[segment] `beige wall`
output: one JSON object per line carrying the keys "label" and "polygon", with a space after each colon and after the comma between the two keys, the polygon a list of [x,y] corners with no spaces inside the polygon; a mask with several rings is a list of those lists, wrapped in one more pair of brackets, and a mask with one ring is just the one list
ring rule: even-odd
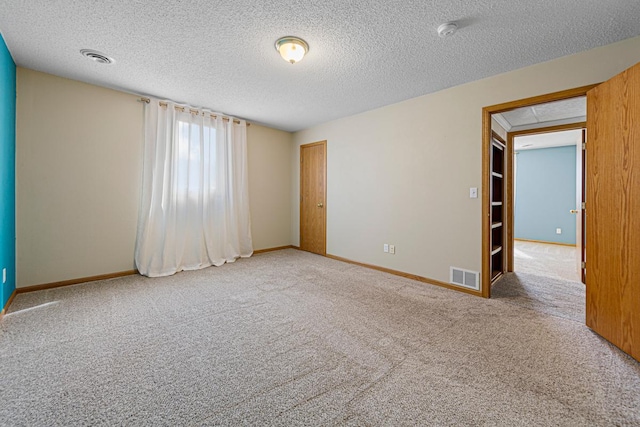
{"label": "beige wall", "polygon": [[252,124],[247,130],[248,148],[249,178],[249,193],[251,209],[253,246],[255,250],[291,245],[291,214],[290,205],[292,174],[292,167],[290,160],[292,148],[292,133]]}
{"label": "beige wall", "polygon": [[[136,96],[18,67],[17,80],[17,152],[16,156],[17,204],[17,269],[18,287],[22,287],[134,269],[133,256],[135,242],[141,179],[143,131],[143,109]],[[258,249],[290,244],[290,211],[289,204],[291,179],[291,134],[258,126],[251,126],[248,135],[251,215],[253,222],[254,247]]]}
{"label": "beige wall", "polygon": [[[293,244],[299,243],[299,145],[327,139],[328,184],[327,195],[327,250],[329,254],[402,271],[445,282],[449,282],[449,267],[454,266],[477,271],[481,270],[481,198],[469,199],[469,187],[481,188],[482,136],[482,120],[481,111],[483,107],[603,81],[640,61],[640,37],[448,89],[350,117],[337,120],[295,133],[291,162],[293,168],[292,193],[292,230]],[[382,250],[384,243],[396,244],[396,255],[385,254]]]}
{"label": "beige wall", "polygon": [[135,242],[142,160],[142,106],[134,96],[18,67],[17,78],[17,133],[16,166],[17,220],[17,286],[21,287],[134,269],[132,252]]}

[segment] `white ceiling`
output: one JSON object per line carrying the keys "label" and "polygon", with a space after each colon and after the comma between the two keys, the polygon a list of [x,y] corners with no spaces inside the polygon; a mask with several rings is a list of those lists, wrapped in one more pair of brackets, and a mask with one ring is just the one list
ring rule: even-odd
{"label": "white ceiling", "polygon": [[514,137],[514,150],[518,151],[523,150],[546,148],[572,145],[576,145],[582,141],[582,130],[570,130],[564,131],[522,136]]}
{"label": "white ceiling", "polygon": [[[293,131],[478,79],[640,35],[640,1],[636,0],[372,0],[366,1],[238,0],[230,2],[195,0],[185,2],[162,0],[0,0],[0,29],[17,65],[95,84],[184,102],[282,129]],[[275,39],[289,34],[301,37],[310,44],[310,52],[302,62],[291,66],[279,57],[274,47]],[[93,63],[78,54],[84,48],[99,50],[116,59],[116,63],[108,66]],[[440,39],[435,30],[444,21],[457,21],[461,29],[450,38]]]}
{"label": "white ceiling", "polygon": [[514,131],[547,127],[557,125],[582,122],[586,121],[586,117],[587,101],[585,96],[573,98],[541,104],[533,106],[519,108],[502,113],[494,114],[491,116],[507,131]]}

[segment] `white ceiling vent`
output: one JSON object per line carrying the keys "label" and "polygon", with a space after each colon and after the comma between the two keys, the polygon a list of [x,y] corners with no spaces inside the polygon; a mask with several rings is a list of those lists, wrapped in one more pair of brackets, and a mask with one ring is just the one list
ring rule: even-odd
{"label": "white ceiling vent", "polygon": [[471,271],[453,267],[450,267],[450,283],[467,288],[475,290],[480,290],[479,277],[479,272]]}
{"label": "white ceiling vent", "polygon": [[87,49],[83,49],[79,51],[82,55],[98,63],[105,64],[111,64],[115,62],[115,60],[100,52],[93,50]]}

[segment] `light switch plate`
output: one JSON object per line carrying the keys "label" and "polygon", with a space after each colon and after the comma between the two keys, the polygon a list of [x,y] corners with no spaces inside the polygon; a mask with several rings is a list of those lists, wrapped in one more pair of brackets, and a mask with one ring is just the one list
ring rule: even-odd
{"label": "light switch plate", "polygon": [[469,197],[474,199],[478,197],[478,189],[476,187],[472,187],[470,188]]}

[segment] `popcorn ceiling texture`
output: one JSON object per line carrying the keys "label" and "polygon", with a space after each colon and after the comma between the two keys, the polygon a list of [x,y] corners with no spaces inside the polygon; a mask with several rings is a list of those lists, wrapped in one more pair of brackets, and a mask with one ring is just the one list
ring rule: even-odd
{"label": "popcorn ceiling texture", "polygon": [[[94,84],[161,97],[205,107],[281,129],[293,131],[504,72],[640,35],[640,3],[636,0],[603,1],[599,0],[542,0],[537,1],[489,0],[470,1],[454,0],[380,0],[347,2],[340,0],[317,2],[289,0],[216,2],[200,0],[186,2],[137,0],[115,1],[92,1],[2,0],[0,28],[17,65]],[[292,66],[281,59],[275,50],[274,41],[284,35],[296,35],[308,41],[311,51],[301,63]],[[115,65],[105,66],[91,62],[78,53],[83,48],[97,49],[117,59]],[[460,29],[452,38],[440,39],[435,29],[445,21],[458,21]]]}

